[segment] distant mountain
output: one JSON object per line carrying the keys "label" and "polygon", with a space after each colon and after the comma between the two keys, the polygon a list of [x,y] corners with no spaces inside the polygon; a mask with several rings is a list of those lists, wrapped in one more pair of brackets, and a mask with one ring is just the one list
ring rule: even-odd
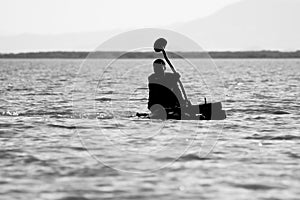
{"label": "distant mountain", "polygon": [[[244,0],[230,5],[207,17],[180,24],[169,26],[166,28],[185,34],[201,45],[204,49],[212,51],[220,51],[229,50],[233,51],[248,50],[271,50],[292,51],[300,49],[300,28],[299,24],[300,14],[300,0]],[[107,31],[91,33],[80,33],[56,35],[36,35],[28,34],[12,36],[0,36],[0,52],[16,52],[39,51],[89,51],[94,49],[104,41],[109,38],[117,34],[122,32],[122,30]]]}
{"label": "distant mountain", "polygon": [[11,36],[0,36],[0,52],[4,53],[9,52],[21,52],[44,51],[72,51],[76,50],[83,51],[89,51],[94,49],[100,44],[111,37],[121,32],[120,30],[111,30],[113,31],[108,31],[85,33],[74,33],[51,35],[46,35],[26,34]]}
{"label": "distant mountain", "polygon": [[300,49],[300,28],[299,24],[300,14],[300,0],[244,0],[226,7],[214,14],[205,18],[199,19],[183,24],[176,25],[171,28],[184,34],[192,38],[200,44],[203,48],[211,50],[258,50],[267,49],[286,50],[295,50]]}
{"label": "distant mountain", "polygon": [[[158,57],[163,58],[162,54],[158,54],[152,51],[134,52],[110,51],[93,51],[91,56],[90,52],[85,51],[79,52],[67,52],[58,51],[54,52],[37,52],[0,54],[0,59],[54,59],[60,58],[61,59],[84,59],[88,57],[90,59],[111,59],[115,58],[130,59],[147,59],[147,58],[151,59],[158,58]],[[236,58],[240,59],[241,58],[245,59],[248,58],[294,58],[300,58],[300,51],[291,52],[269,51],[245,51],[237,52],[225,51],[223,52],[219,51],[217,52],[208,52],[212,58],[228,58],[232,59]],[[201,53],[197,52],[168,52],[168,57],[180,59],[184,58],[208,58],[206,52]]]}

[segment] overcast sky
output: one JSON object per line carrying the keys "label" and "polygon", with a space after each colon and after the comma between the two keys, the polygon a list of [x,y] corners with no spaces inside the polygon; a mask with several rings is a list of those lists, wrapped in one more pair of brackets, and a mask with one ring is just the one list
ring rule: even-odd
{"label": "overcast sky", "polygon": [[86,32],[116,29],[127,29],[149,27],[157,27],[171,24],[179,22],[183,22],[198,18],[204,17],[213,13],[227,5],[240,0],[146,0],[56,0],[0,0],[0,35],[16,35],[25,33],[44,34],[57,34],[75,32]]}

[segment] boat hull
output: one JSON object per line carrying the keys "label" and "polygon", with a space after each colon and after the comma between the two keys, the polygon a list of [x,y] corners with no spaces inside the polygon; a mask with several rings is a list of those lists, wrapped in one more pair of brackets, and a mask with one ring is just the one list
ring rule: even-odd
{"label": "boat hull", "polygon": [[165,119],[186,120],[222,120],[226,119],[226,113],[223,109],[222,111],[222,106],[221,102],[215,102],[217,103],[212,103],[196,105],[192,105],[184,109],[179,109],[179,113],[178,111],[170,110],[166,110],[166,114],[164,115],[156,115],[152,113],[137,113],[136,116],[141,118],[158,119]]}

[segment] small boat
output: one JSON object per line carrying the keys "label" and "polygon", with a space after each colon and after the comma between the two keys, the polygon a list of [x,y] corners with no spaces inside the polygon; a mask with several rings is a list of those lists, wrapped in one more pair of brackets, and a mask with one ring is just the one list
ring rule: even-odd
{"label": "small boat", "polygon": [[192,105],[187,108],[180,110],[182,109],[176,110],[166,109],[166,110],[165,114],[160,114],[156,115],[152,113],[136,113],[136,116],[140,118],[149,119],[160,119],[164,120],[168,119],[181,120],[222,120],[226,119],[226,113],[223,109],[222,111],[222,106],[221,102],[218,102],[214,103],[208,103],[197,105]]}
{"label": "small boat", "polygon": [[[136,117],[147,119],[161,119],[166,120],[164,119],[187,120],[221,120],[226,119],[226,114],[224,110],[222,110],[222,106],[221,102],[211,103],[206,103],[206,98],[205,99],[205,103],[198,105],[186,105],[181,108],[166,108],[160,109],[155,113],[136,113]],[[165,49],[167,44],[167,40],[163,38],[160,38],[155,41],[154,46],[154,51],[163,53],[164,58],[170,67],[173,73],[177,73],[174,67],[167,56]],[[187,103],[189,102],[183,86],[179,78],[178,82],[183,96]]]}

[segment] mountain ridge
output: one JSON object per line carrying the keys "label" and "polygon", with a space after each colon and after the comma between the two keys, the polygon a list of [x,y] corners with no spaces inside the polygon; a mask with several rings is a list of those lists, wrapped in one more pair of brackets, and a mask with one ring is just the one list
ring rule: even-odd
{"label": "mountain ridge", "polygon": [[[257,51],[266,49],[270,50],[293,51],[300,49],[300,29],[296,20],[300,18],[300,0],[244,0],[228,5],[209,16],[183,23],[167,26],[170,30],[176,31],[189,37],[198,43],[204,49],[211,51],[244,51],[253,50]],[[111,37],[123,31],[124,30],[113,30],[109,31],[82,33],[73,33],[57,35],[44,35],[26,34],[15,36],[0,36],[0,51],[5,53],[14,52],[43,51],[90,51],[96,48],[100,44]]]}

